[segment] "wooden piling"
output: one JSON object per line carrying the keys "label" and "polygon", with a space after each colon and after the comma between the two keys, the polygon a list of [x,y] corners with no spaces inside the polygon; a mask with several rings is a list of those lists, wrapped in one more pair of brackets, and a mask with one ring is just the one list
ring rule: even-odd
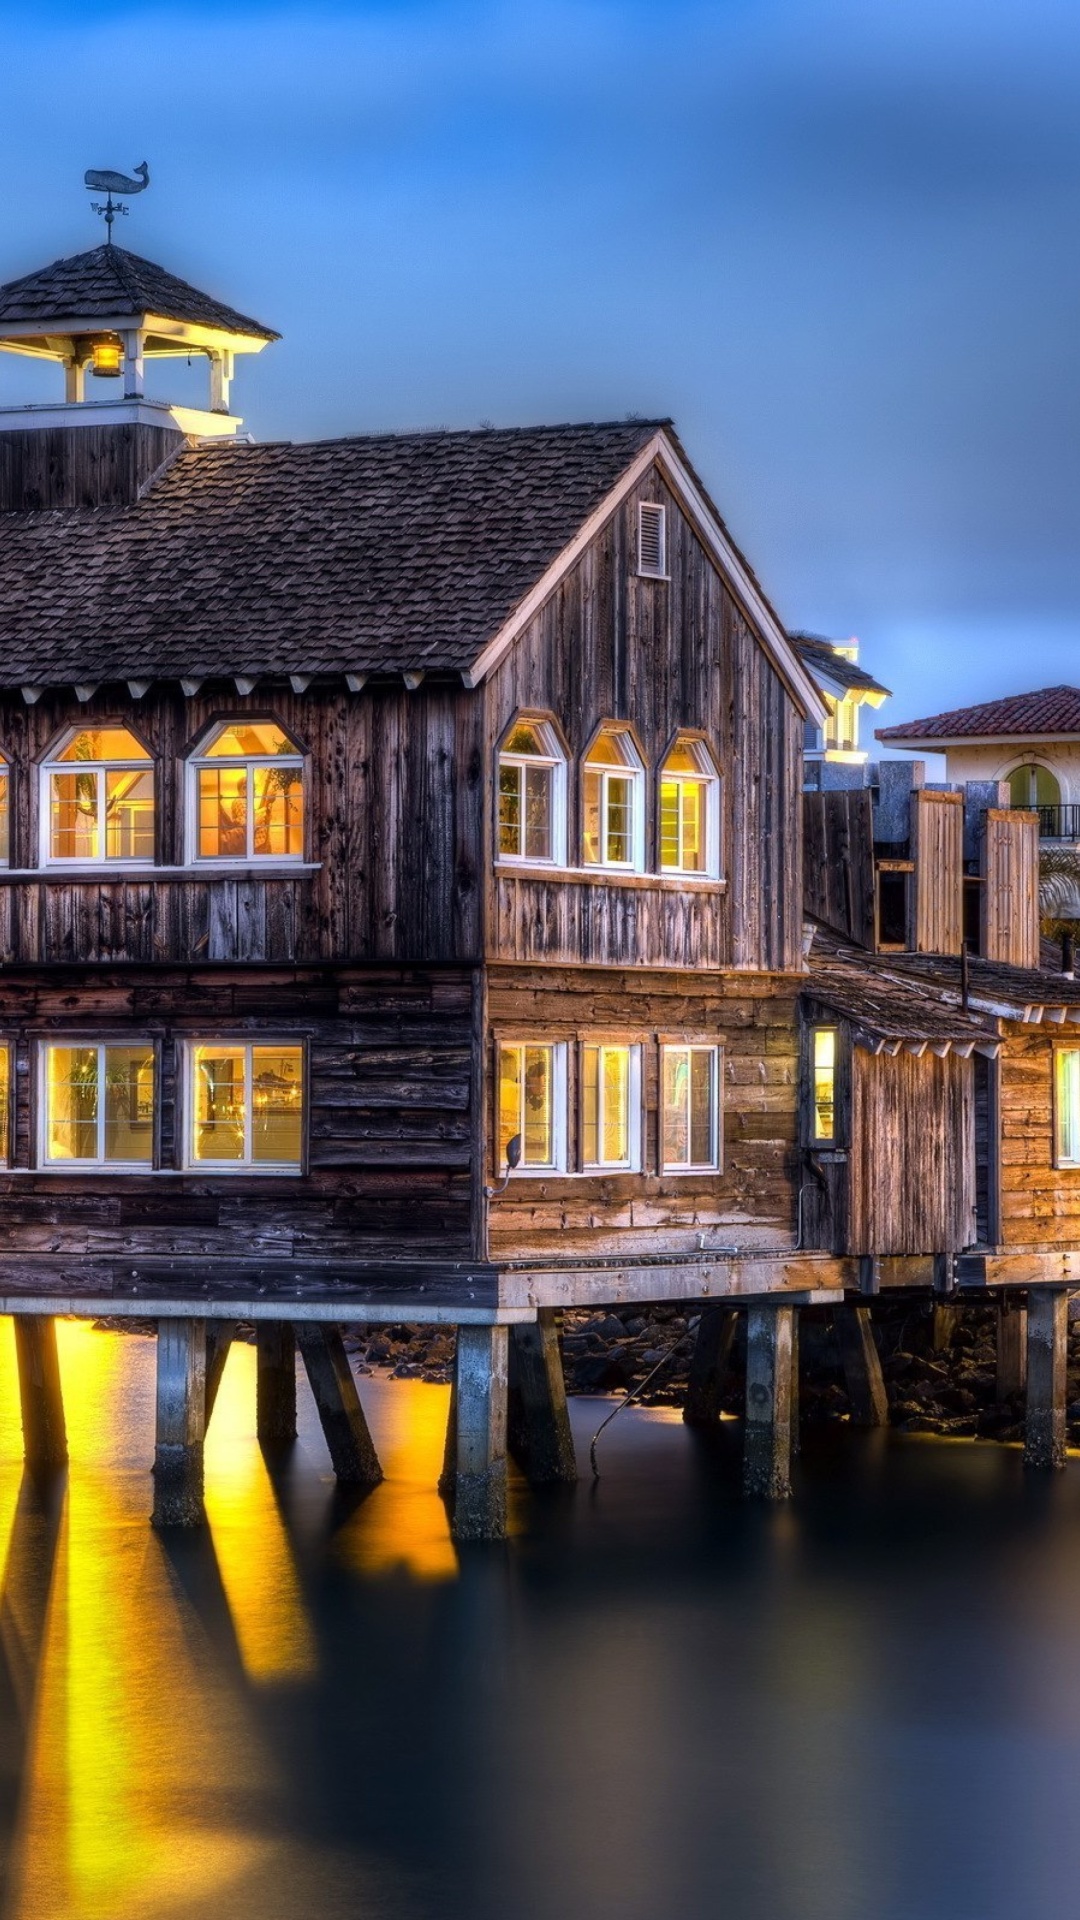
{"label": "wooden piling", "polygon": [[455,1366],[454,1474],[452,1496],[452,1533],[459,1541],[500,1539],[506,1535],[506,1470],[508,1330],[504,1326],[458,1326]]}
{"label": "wooden piling", "polygon": [[683,1410],[683,1421],[692,1426],[710,1426],[720,1419],[722,1397],[737,1321],[737,1311],[712,1304],[702,1310],[689,1370],[686,1398]]}
{"label": "wooden piling", "polygon": [[256,1432],[260,1443],[271,1445],[291,1444],[297,1438],[296,1357],[296,1336],[291,1322],[261,1321],[256,1324],[257,1381],[256,1386]]}
{"label": "wooden piling", "polygon": [[932,1310],[931,1347],[936,1354],[946,1351],[951,1347],[957,1329],[959,1309],[954,1305],[935,1303]]}
{"label": "wooden piling", "polygon": [[169,1318],[159,1321],[157,1343],[157,1387],[153,1522],[154,1527],[199,1526],[206,1519],[203,1501],[203,1457],[206,1420],[206,1325],[203,1319]]}
{"label": "wooden piling", "polygon": [[1027,1309],[1018,1302],[1001,1297],[997,1307],[996,1348],[996,1398],[1000,1403],[1024,1392],[1026,1382]]}
{"label": "wooden piling", "polygon": [[1032,1288],[1028,1297],[1026,1354],[1027,1360],[1027,1384],[1024,1459],[1025,1466],[1041,1469],[1062,1468],[1066,1461],[1066,1378],[1068,1315],[1068,1292],[1063,1289]]}
{"label": "wooden piling", "polygon": [[340,1481],[357,1486],[374,1486],[382,1480],[382,1470],[369,1431],[339,1327],[325,1322],[295,1322],[295,1339],[303,1359],[335,1473]]}
{"label": "wooden piling", "polygon": [[65,1465],[68,1458],[66,1429],[54,1318],[40,1315],[15,1315],[14,1327],[26,1466],[32,1470],[48,1471]]}
{"label": "wooden piling", "polygon": [[744,1492],[752,1497],[774,1500],[790,1497],[792,1367],[794,1307],[769,1305],[749,1308],[747,1320],[746,1410],[743,1479]]}
{"label": "wooden piling", "polygon": [[514,1380],[514,1453],[531,1485],[575,1482],[578,1476],[554,1310],[540,1309],[536,1322],[519,1324],[512,1329],[510,1347]]}
{"label": "wooden piling", "polygon": [[207,1321],[206,1336],[206,1425],[209,1425],[228,1357],[235,1335],[237,1323],[233,1320],[215,1319]]}
{"label": "wooden piling", "polygon": [[833,1310],[833,1324],[837,1337],[846,1385],[851,1405],[852,1424],[865,1427],[883,1426],[888,1424],[888,1400],[869,1307],[861,1305],[844,1305]]}

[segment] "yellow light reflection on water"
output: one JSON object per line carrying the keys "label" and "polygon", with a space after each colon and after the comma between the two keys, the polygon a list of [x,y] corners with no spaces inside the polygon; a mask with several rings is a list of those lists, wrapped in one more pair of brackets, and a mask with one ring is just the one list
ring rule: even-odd
{"label": "yellow light reflection on water", "polygon": [[446,1506],[436,1491],[443,1461],[450,1388],[417,1381],[399,1381],[372,1406],[366,1406],[385,1479],[363,1502],[339,1535],[339,1551],[349,1564],[367,1573],[382,1573],[401,1569],[420,1581],[441,1581],[457,1577],[458,1559],[450,1534]]}
{"label": "yellow light reflection on water", "polygon": [[[149,1482],[145,1468],[120,1470],[110,1454],[130,1412],[134,1342],[65,1322],[58,1330],[73,1467],[54,1560],[37,1582],[41,1623],[35,1710],[27,1739],[21,1804],[11,1860],[11,1892],[5,1920],[167,1920],[215,1909],[274,1844],[245,1831],[233,1799],[258,1786],[255,1740],[236,1738],[235,1705],[205,1662],[198,1620],[177,1587],[166,1551],[148,1526]],[[223,1751],[230,1757],[212,1820],[207,1817],[207,1793],[221,1773]],[[2,1384],[10,1384],[13,1370],[5,1350]],[[5,1595],[16,1577],[9,1553]],[[12,1451],[5,1445],[4,1480],[10,1474]]]}
{"label": "yellow light reflection on water", "polygon": [[306,1678],[317,1668],[314,1640],[302,1597],[293,1556],[262,1453],[252,1440],[255,1413],[256,1359],[254,1347],[236,1342],[230,1352],[209,1427],[205,1451],[207,1515],[244,1668],[250,1678],[258,1682]]}

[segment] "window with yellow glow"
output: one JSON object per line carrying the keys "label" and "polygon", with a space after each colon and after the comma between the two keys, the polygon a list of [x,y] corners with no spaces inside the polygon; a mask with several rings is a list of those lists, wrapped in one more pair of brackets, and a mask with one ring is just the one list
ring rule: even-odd
{"label": "window with yellow glow", "polygon": [[7,764],[0,760],[0,865],[8,865],[10,861],[10,771]]}
{"label": "window with yellow glow", "polygon": [[221,726],[192,762],[195,853],[199,860],[301,860],[304,852],[304,759],[293,741],[273,722],[238,720]]}
{"label": "window with yellow glow", "polygon": [[661,771],[659,789],[660,849],[661,870],[691,874],[710,874],[718,872],[719,784],[703,744],[684,740],[673,747]]}
{"label": "window with yellow glow", "polygon": [[48,1165],[152,1167],[154,1155],[155,1055],[151,1045],[116,1045],[86,1042],[73,1045],[49,1044],[44,1047],[43,1158]]}
{"label": "window with yellow glow", "polygon": [[662,1160],[666,1171],[715,1170],[719,1164],[719,1049],[712,1045],[671,1045],[662,1047]]}
{"label": "window with yellow glow", "polygon": [[599,734],[589,751],[583,770],[583,856],[585,864],[637,870],[643,865],[642,769],[628,732],[610,727]]}
{"label": "window with yellow glow", "polygon": [[565,859],[565,764],[551,728],[540,721],[519,721],[511,728],[498,757],[498,849],[500,860],[562,864]]}
{"label": "window with yellow glow", "polygon": [[10,1114],[11,1092],[11,1049],[6,1043],[0,1043],[0,1165],[10,1165],[10,1133],[11,1123]]}
{"label": "window with yellow glow", "polygon": [[1080,1166],[1080,1048],[1059,1048],[1055,1055],[1055,1129],[1056,1163],[1060,1166]]}
{"label": "window with yellow glow", "polygon": [[190,1123],[189,1160],[194,1164],[225,1168],[298,1169],[302,1163],[304,1118],[303,1049],[299,1046],[225,1042],[193,1045],[190,1051]]}
{"label": "window with yellow glow", "polygon": [[46,824],[46,858],[53,863],[153,862],[155,855],[155,796],[152,758],[140,741],[124,727],[108,726],[74,732],[44,769],[43,811]]}
{"label": "window with yellow glow", "polygon": [[534,1170],[555,1170],[563,1164],[563,1113],[565,1098],[565,1050],[561,1045],[539,1042],[501,1043],[498,1052],[498,1170],[501,1178],[507,1167],[507,1147],[516,1135],[521,1141],[520,1168]]}
{"label": "window with yellow glow", "polygon": [[836,1029],[829,1027],[818,1027],[813,1030],[812,1040],[813,1102],[813,1137],[816,1142],[832,1142],[835,1135]]}
{"label": "window with yellow glow", "polygon": [[585,1044],[582,1050],[582,1161],[585,1168],[635,1169],[639,1161],[640,1052],[634,1045]]}

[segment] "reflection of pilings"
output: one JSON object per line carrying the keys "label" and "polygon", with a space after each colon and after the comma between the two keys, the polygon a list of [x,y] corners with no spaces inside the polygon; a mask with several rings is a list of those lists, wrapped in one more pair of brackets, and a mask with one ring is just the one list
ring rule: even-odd
{"label": "reflection of pilings", "polygon": [[20,1782],[24,1793],[29,1773],[29,1744],[35,1720],[35,1700],[47,1626],[50,1595],[64,1509],[66,1476],[58,1472],[49,1479],[27,1473],[23,1479],[11,1532],[0,1599],[0,1910],[5,1912],[15,1851],[13,1843],[19,1820]]}
{"label": "reflection of pilings", "polygon": [[295,1367],[296,1341],[292,1325],[287,1322],[259,1321],[256,1326],[257,1375],[256,1388],[257,1409],[256,1428],[259,1441],[268,1445],[291,1444],[297,1437],[296,1371]]}
{"label": "reflection of pilings", "polygon": [[296,1339],[306,1369],[337,1479],[357,1486],[374,1486],[382,1480],[382,1470],[366,1421],[339,1327],[321,1322],[296,1322]]}
{"label": "reflection of pilings", "polygon": [[31,1468],[49,1470],[66,1464],[68,1456],[65,1422],[54,1318],[37,1315],[15,1315],[14,1324],[26,1463]]}
{"label": "reflection of pilings", "polygon": [[157,1338],[157,1415],[152,1523],[157,1527],[201,1525],[205,1518],[203,1500],[206,1405],[206,1325],[204,1319],[161,1319]]}

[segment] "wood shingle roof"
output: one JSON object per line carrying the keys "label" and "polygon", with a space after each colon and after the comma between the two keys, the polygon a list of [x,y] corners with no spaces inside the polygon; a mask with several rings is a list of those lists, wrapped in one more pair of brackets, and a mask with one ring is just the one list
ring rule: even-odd
{"label": "wood shingle roof", "polygon": [[161,267],[114,245],[104,245],[78,255],[61,259],[0,287],[0,326],[40,323],[44,333],[64,319],[94,320],[147,314],[272,341],[281,338],[277,333],[188,284]]}
{"label": "wood shingle roof", "polygon": [[465,671],[665,422],[637,422],[367,437],[306,444],[210,444],[183,451],[133,506],[0,515],[0,685],[47,684],[127,678],[398,671]]}

